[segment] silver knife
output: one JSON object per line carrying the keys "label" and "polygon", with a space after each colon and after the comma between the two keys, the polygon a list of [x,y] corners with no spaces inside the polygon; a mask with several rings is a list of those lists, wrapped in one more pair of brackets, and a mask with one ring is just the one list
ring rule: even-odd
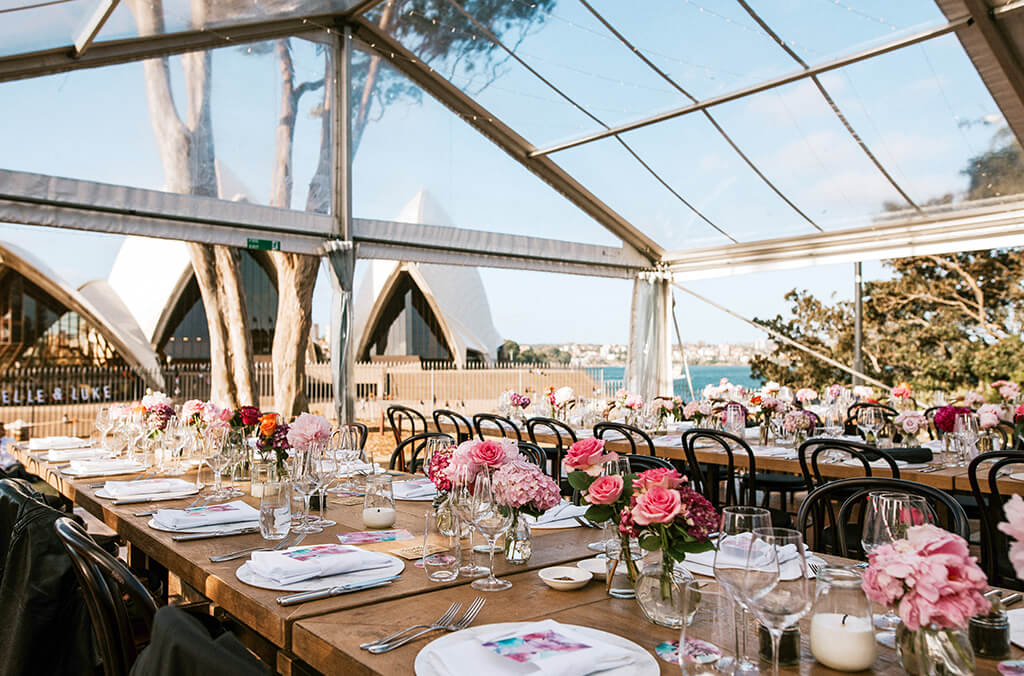
{"label": "silver knife", "polygon": [[369,589],[388,585],[400,576],[396,576],[360,583],[354,583],[343,585],[278,597],[275,601],[282,606],[288,606],[311,601],[323,599],[347,593]]}
{"label": "silver knife", "polygon": [[232,530],[223,530],[210,532],[185,534],[172,536],[172,540],[180,542],[222,537],[250,534],[260,532],[259,527],[249,527],[245,528]]}

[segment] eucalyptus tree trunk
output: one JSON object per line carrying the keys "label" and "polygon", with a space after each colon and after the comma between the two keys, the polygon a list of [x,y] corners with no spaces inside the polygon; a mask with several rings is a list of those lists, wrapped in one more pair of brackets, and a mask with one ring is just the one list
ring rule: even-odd
{"label": "eucalyptus tree trunk", "polygon": [[[211,61],[209,51],[186,53],[181,57],[187,98],[184,121],[177,111],[171,87],[168,56],[142,61],[149,110],[159,153],[165,174],[165,190],[176,193],[218,197],[210,102]],[[232,407],[256,403],[251,336],[240,272],[240,253],[225,246],[189,243],[189,254],[205,307],[210,337],[211,399],[220,405]],[[140,35],[163,33],[163,0],[131,0],[130,7],[134,14]],[[209,7],[206,0],[192,0],[193,20],[199,25],[203,25]]]}

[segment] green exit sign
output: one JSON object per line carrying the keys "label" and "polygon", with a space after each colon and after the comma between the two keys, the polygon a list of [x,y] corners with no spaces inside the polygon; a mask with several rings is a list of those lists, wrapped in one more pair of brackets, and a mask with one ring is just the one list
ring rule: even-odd
{"label": "green exit sign", "polygon": [[268,251],[280,251],[280,241],[276,240],[271,240],[248,238],[247,241],[247,248],[250,249]]}

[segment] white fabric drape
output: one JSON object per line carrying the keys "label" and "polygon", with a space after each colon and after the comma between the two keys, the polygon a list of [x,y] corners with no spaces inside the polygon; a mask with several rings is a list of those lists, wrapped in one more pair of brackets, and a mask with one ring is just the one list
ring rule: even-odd
{"label": "white fabric drape", "polygon": [[626,369],[626,386],[629,391],[643,396],[645,400],[661,395],[672,396],[670,323],[671,319],[671,294],[669,280],[642,275],[635,278],[630,319],[630,339]]}
{"label": "white fabric drape", "polygon": [[331,332],[331,366],[334,395],[334,403],[338,424],[346,424],[354,421],[352,350],[352,340],[353,284],[355,259],[351,242],[337,240],[326,243],[325,248],[330,270],[333,290]]}

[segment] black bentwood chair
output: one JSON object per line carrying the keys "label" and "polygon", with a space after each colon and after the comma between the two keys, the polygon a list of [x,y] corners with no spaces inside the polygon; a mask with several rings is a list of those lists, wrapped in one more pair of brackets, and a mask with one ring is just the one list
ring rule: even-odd
{"label": "black bentwood chair", "polygon": [[[981,526],[981,565],[987,575],[990,585],[1024,591],[1024,583],[1017,578],[1007,556],[1010,542],[1008,536],[998,529],[998,524],[1006,520],[1004,509],[1008,496],[1003,495],[999,487],[999,477],[1010,465],[1021,465],[1024,471],[1024,452],[1003,450],[986,453],[977,456],[968,464],[968,475]],[[987,474],[987,494],[983,489],[983,485],[979,477],[984,463],[989,463]]]}
{"label": "black bentwood chair", "polygon": [[[549,463],[549,475],[561,486],[562,484],[562,458],[571,446],[578,440],[574,430],[563,422],[552,418],[542,417],[534,417],[526,420],[526,428],[531,442],[543,448]],[[538,427],[541,433],[547,433],[554,438],[554,446],[543,446],[538,440]]]}
{"label": "black bentwood chair", "polygon": [[[386,414],[394,435],[396,445],[401,444],[404,438],[411,436],[428,432],[427,421],[423,414],[415,409],[400,405],[392,405],[387,408]],[[407,435],[403,428],[408,425]]]}
{"label": "black bentwood chair", "polygon": [[[598,422],[593,426],[594,438],[604,439],[607,434],[614,432],[622,436],[630,445],[630,454],[639,454],[641,444],[645,446],[650,456],[656,456],[655,447],[650,435],[638,428],[627,424],[612,422]],[[620,441],[615,437],[611,438],[605,441]]]}
{"label": "black bentwood chair", "polygon": [[899,468],[895,460],[885,451],[863,443],[839,439],[823,438],[812,438],[802,443],[798,451],[798,457],[808,492],[828,482],[822,475],[818,464],[825,461],[823,455],[837,452],[847,455],[861,463],[865,477],[872,477],[871,456],[877,456],[886,462],[893,478],[900,479]]}
{"label": "black bentwood chair", "polygon": [[518,444],[519,452],[530,462],[538,466],[543,471],[546,459],[546,456],[543,450],[535,444],[525,441],[520,441]]}
{"label": "black bentwood chair", "polygon": [[[967,516],[962,506],[949,494],[936,488],[908,480],[870,477],[837,480],[826,483],[812,491],[802,502],[797,518],[797,529],[803,534],[805,542],[816,552],[851,558],[864,558],[859,542],[850,542],[850,533],[860,534],[862,530],[866,498],[870,492],[881,491],[905,493],[924,497],[936,512],[938,525],[968,540],[969,534],[969,525]],[[836,502],[841,503],[838,511],[834,508]],[[834,539],[828,533],[835,533],[838,537]]]}
{"label": "black bentwood chair", "polygon": [[[430,439],[438,438],[446,440],[450,444],[454,444],[454,438],[446,433],[427,432],[408,437],[395,448],[389,460],[389,470],[404,469],[412,474],[420,470],[425,470],[427,458],[419,458]],[[404,459],[406,451],[411,449],[411,455],[407,464]]]}
{"label": "black bentwood chair", "polygon": [[473,416],[473,426],[480,441],[485,439],[483,427],[485,423],[491,423],[496,429],[489,426],[488,432],[492,434],[496,433],[503,438],[511,438],[516,440],[517,442],[522,441],[522,436],[520,431],[513,421],[508,418],[499,415],[487,413],[478,413]]}
{"label": "black bentwood chair", "polygon": [[367,424],[356,422],[340,425],[338,429],[357,439],[358,446],[359,450],[365,450],[365,446],[368,438],[369,430]]}
{"label": "black bentwood chair", "polygon": [[456,442],[460,444],[471,439],[473,435],[473,427],[471,422],[466,418],[457,412],[446,409],[435,409],[432,415],[438,433],[446,433],[441,423],[446,422],[453,428]]}
{"label": "black bentwood chair", "polygon": [[[101,549],[78,524],[66,517],[54,521],[54,527],[72,562],[82,588],[95,633],[106,676],[126,676],[137,658],[140,639],[148,640],[157,608],[156,601],[145,587],[122,562]],[[140,635],[133,627],[134,618],[142,619],[145,631]]]}

